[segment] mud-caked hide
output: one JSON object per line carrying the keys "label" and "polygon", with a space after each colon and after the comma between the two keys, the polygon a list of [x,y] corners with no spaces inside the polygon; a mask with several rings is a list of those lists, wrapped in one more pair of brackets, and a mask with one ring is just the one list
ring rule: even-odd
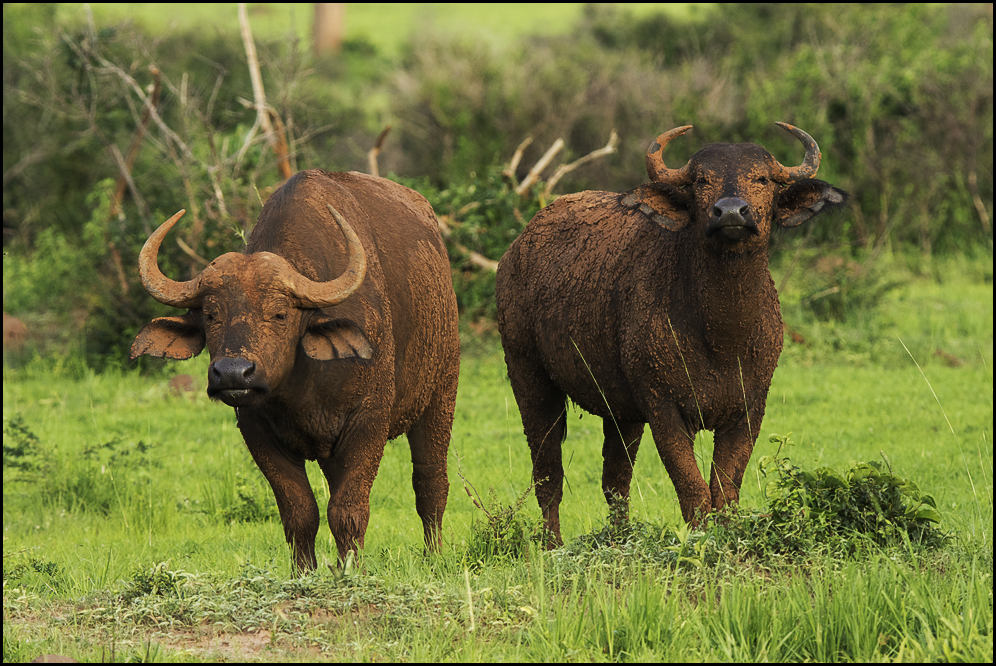
{"label": "mud-caked hide", "polygon": [[[766,398],[782,345],[783,330],[777,296],[768,268],[768,241],[774,226],[796,227],[820,212],[845,204],[846,193],[814,178],[821,157],[815,141],[799,129],[781,124],[806,146],[807,156],[799,167],[785,167],[756,144],[709,144],[679,169],[668,168],[662,159],[665,145],[691,128],[681,127],[661,135],[649,148],[646,165],[652,181],[623,194],[590,191],[562,197],[536,214],[499,263],[496,287],[499,326],[509,375],[532,456],[536,492],[553,543],[560,542],[559,508],[563,478],[561,444],[566,435],[566,398],[603,419],[603,492],[617,520],[625,517],[633,466],[645,424],[649,424],[658,452],[676,488],[684,519],[689,520],[738,500],[741,481],[762,422]],[[715,431],[715,444],[710,483],[704,482],[691,449],[696,432],[705,429]]]}
{"label": "mud-caked hide", "polygon": [[411,447],[417,513],[422,519],[427,547],[438,548],[448,489],[446,462],[459,368],[457,312],[448,259],[431,206],[421,195],[391,181],[357,173],[331,173],[312,169],[293,176],[267,200],[243,252],[221,255],[193,280],[177,282],[165,277],[155,264],[160,243],[182,214],[182,210],[151,236],[139,259],[143,281],[150,294],[165,304],[189,309],[184,315],[154,319],[137,334],[130,357],[146,354],[177,359],[190,358],[206,347],[211,357],[207,380],[208,395],[235,408],[239,427],[249,450],[273,489],[298,570],[316,567],[315,540],[319,523],[318,508],[305,472],[304,460],[316,460],[329,483],[328,521],[342,559],[349,550],[362,547],[369,517],[369,495],[387,440],[406,433]]}

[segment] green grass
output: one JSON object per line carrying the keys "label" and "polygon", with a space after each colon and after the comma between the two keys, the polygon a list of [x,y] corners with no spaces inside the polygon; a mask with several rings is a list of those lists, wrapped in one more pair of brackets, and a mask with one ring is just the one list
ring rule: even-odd
{"label": "green grass", "polygon": [[[425,558],[410,482],[410,462],[404,437],[389,444],[371,495],[371,519],[362,560],[345,572],[327,570],[296,580],[271,495],[244,448],[231,410],[203,397],[206,358],[170,364],[166,375],[148,377],[129,370],[94,374],[74,360],[36,360],[4,371],[4,661],[23,661],[51,651],[84,659],[149,660],[595,660],[992,660],[992,284],[963,271],[925,277],[893,268],[901,283],[872,309],[829,323],[793,309],[794,288],[785,290],[786,316],[808,340],[789,344],[773,380],[765,422],[743,487],[742,506],[760,511],[765,505],[757,461],[776,452],[767,433],[793,433],[792,462],[808,469],[887,459],[893,470],[935,497],[949,543],[937,551],[903,544],[883,549],[858,539],[850,556],[817,545],[801,555],[747,551],[720,528],[692,534],[682,524],[675,494],[648,434],[636,465],[632,514],[638,528],[631,542],[604,535],[606,508],[600,490],[600,421],[572,410],[564,456],[568,476],[561,516],[567,547],[546,554],[528,543],[525,556],[480,556],[473,535],[485,516],[464,490],[461,474],[489,501],[511,506],[529,487],[529,457],[497,340],[465,332],[460,390],[450,452],[451,487],[441,556]],[[171,397],[166,383],[170,374],[186,372],[202,383],[195,396]],[[318,545],[319,561],[335,563],[335,548],[323,524]],[[711,435],[704,434],[696,445],[705,472],[711,453]],[[520,512],[527,525],[540,515],[531,495]],[[821,341],[837,329],[850,336],[840,349]],[[943,343],[962,363],[954,367],[932,350]],[[327,496],[315,465],[310,473],[320,505]],[[910,346],[922,374],[898,340]]]}

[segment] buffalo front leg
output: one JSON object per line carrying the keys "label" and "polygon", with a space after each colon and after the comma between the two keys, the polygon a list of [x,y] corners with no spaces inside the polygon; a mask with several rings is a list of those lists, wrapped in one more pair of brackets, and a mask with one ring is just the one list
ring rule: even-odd
{"label": "buffalo front leg", "polygon": [[533,469],[532,476],[538,502],[542,512],[547,533],[547,548],[563,544],[560,527],[559,508],[563,493],[562,443],[566,436],[566,394],[552,383],[541,367],[536,368],[520,359],[513,359],[505,354],[513,393],[519,408],[525,434],[530,450]]}
{"label": "buffalo front leg", "polygon": [[455,373],[452,380],[433,397],[425,411],[408,433],[413,468],[412,483],[415,495],[416,510],[422,522],[426,547],[430,551],[438,551],[441,546],[442,522],[448,495],[447,454],[450,441],[457,384]]}
{"label": "buffalo front leg", "polygon": [[265,421],[245,414],[246,410],[239,410],[238,423],[249,452],[269,483],[276,499],[287,542],[291,545],[295,569],[299,574],[316,568],[315,541],[319,526],[319,514],[317,504],[307,477],[304,459],[291,454],[283,449]]}
{"label": "buffalo front leg", "polygon": [[615,525],[628,521],[630,489],[635,461],[645,424],[641,422],[618,422],[607,417],[603,422],[603,463],[602,486],[604,496],[609,506],[610,519]]}
{"label": "buffalo front leg", "polygon": [[713,459],[710,478],[710,490],[713,510],[718,510],[729,504],[739,503],[739,495],[743,477],[751,457],[756,438],[755,432],[759,431],[763,411],[758,415],[752,414],[750,421],[752,428],[748,430],[746,418],[733,427],[715,431]]}
{"label": "buffalo front leg", "polygon": [[372,425],[379,423],[386,424],[388,415],[371,415],[366,424],[349,428],[342,434],[332,456],[317,461],[328,482],[330,497],[327,514],[330,530],[336,542],[339,559],[344,562],[348,552],[363,548],[370,513],[369,500],[370,492],[382,458],[387,438],[386,427]]}
{"label": "buffalo front leg", "polygon": [[683,519],[693,525],[697,525],[702,516],[708,513],[712,507],[710,491],[696,463],[693,447],[695,433],[685,431],[681,420],[675,414],[663,417],[659,417],[651,422],[651,429],[658,452],[673,483],[678,497]]}

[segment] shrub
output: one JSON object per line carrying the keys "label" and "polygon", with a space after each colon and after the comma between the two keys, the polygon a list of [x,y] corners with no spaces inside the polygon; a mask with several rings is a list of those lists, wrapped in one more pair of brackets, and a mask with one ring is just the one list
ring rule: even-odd
{"label": "shrub", "polygon": [[[782,532],[786,538],[783,544],[793,547],[816,541],[842,543],[855,538],[866,539],[881,546],[901,545],[904,541],[928,547],[939,547],[947,538],[936,526],[941,520],[932,495],[922,493],[915,483],[893,474],[891,469],[879,462],[853,462],[844,473],[825,466],[811,471],[796,466],[786,457],[780,457],[782,448],[791,444],[790,436],[771,435],[770,441],[779,445],[775,455],[762,457],[758,464],[763,476],[770,479],[765,487],[768,513],[762,518],[766,528]],[[850,545],[844,548],[852,551],[854,546]]]}
{"label": "shrub", "polygon": [[513,504],[506,506],[501,503],[494,489],[490,490],[487,504],[473,496],[469,487],[465,485],[465,489],[475,505],[485,514],[486,519],[483,523],[474,521],[471,526],[471,536],[466,555],[475,571],[485,565],[497,562],[521,559],[527,555],[530,541],[537,542],[542,538],[543,532],[540,522],[528,518],[523,511],[523,507],[533,491],[533,485],[526,489]]}

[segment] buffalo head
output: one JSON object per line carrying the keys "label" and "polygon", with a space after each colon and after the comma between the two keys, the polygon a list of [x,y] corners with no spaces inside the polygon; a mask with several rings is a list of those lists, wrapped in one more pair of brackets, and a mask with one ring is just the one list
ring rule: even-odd
{"label": "buffalo head", "polygon": [[193,358],[207,345],[211,358],[208,379],[208,395],[234,407],[253,404],[279,385],[293,368],[299,346],[311,359],[326,360],[348,357],[370,358],[373,350],[363,331],[351,320],[331,318],[320,310],[343,302],[361,286],[366,272],[366,258],[363,246],[345,219],[329,204],[328,209],[344,234],[349,251],[348,265],[341,276],[328,282],[314,282],[297,271],[284,257],[267,251],[252,254],[228,253],[217,258],[194,279],[184,282],[173,281],[161,273],[156,262],[163,238],[186,211],[181,210],[158,228],[148,239],[139,257],[140,274],[146,290],[162,304],[190,309],[182,316],[157,318],[142,328],[133,342],[129,357],[133,359],[143,354],[176,359]]}
{"label": "buffalo head", "polygon": [[798,226],[828,205],[835,206],[844,203],[847,194],[814,177],[819,167],[821,154],[815,141],[805,131],[785,123],[776,123],[804,143],[806,155],[801,165],[794,167],[783,166],[765,149],[755,144],[708,144],[695,154],[679,169],[668,168],[663,161],[663,149],[673,139],[691,130],[692,126],[678,127],[662,134],[652,142],[647,154],[647,170],[652,182],[632,190],[621,200],[624,206],[641,210],[664,228],[675,231],[691,226],[701,232],[707,241],[726,251],[741,252],[765,246],[773,224],[788,227]]}

